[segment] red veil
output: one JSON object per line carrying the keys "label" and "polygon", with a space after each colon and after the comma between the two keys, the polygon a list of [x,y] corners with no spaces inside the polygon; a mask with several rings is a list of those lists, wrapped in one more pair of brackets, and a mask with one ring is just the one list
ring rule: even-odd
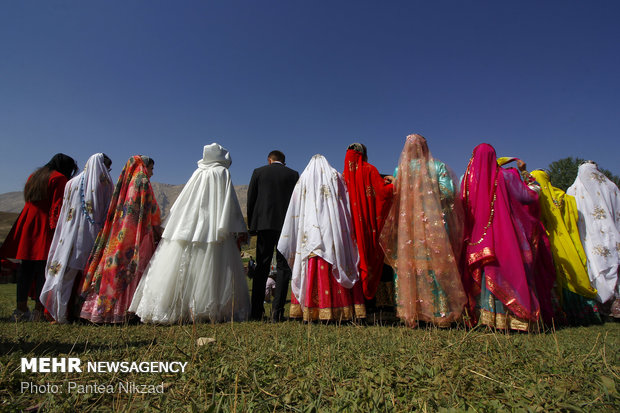
{"label": "red veil", "polygon": [[379,243],[379,238],[385,217],[389,209],[392,198],[393,185],[384,183],[383,179],[375,167],[362,159],[363,155],[358,151],[350,149],[346,152],[343,176],[347,185],[349,194],[351,213],[353,219],[356,239],[360,257],[359,271],[364,295],[366,299],[373,299],[380,281],[382,272],[384,255]]}

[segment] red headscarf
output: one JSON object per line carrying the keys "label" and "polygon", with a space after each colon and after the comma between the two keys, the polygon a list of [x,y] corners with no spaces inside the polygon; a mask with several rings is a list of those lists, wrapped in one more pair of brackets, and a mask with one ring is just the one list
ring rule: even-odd
{"label": "red headscarf", "polygon": [[382,273],[384,254],[379,243],[379,238],[385,217],[388,213],[393,194],[393,185],[384,183],[383,179],[375,167],[362,159],[363,155],[358,151],[350,149],[346,152],[343,176],[348,188],[352,218],[354,222],[355,233],[360,259],[359,268],[363,291],[365,298],[370,300],[374,298]]}

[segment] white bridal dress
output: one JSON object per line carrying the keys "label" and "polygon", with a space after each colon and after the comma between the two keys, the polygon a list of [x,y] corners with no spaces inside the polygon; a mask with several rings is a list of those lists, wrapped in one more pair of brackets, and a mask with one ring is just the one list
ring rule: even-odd
{"label": "white bridal dress", "polygon": [[247,229],[228,169],[231,163],[229,152],[218,144],[214,143],[204,147],[203,159],[198,162],[198,168],[193,174],[172,207],[162,238],[136,291],[129,311],[137,313],[142,322],[168,324],[183,322],[207,321],[247,320],[250,310],[250,303],[248,289],[237,243],[237,234],[246,233]]}

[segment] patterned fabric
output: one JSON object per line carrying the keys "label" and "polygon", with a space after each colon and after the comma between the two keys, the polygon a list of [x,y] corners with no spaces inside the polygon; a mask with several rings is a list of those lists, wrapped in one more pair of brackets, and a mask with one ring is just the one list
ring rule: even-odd
{"label": "patterned fabric", "polygon": [[384,219],[388,212],[393,194],[393,184],[385,184],[376,168],[363,160],[363,155],[355,150],[347,150],[345,161],[343,176],[347,186],[356,239],[360,257],[359,271],[365,298],[369,300],[374,298],[381,277],[384,258],[379,242],[379,238],[383,225]]}
{"label": "patterned fabric", "polygon": [[592,285],[597,291],[597,299],[602,303],[620,297],[618,282],[618,274],[620,267],[620,192],[617,186],[598,170],[595,163],[585,163],[580,165],[577,177],[574,183],[568,189],[566,193],[575,197],[579,215],[578,226],[581,239],[587,258],[589,278]]}
{"label": "patterned fabric", "polygon": [[[542,319],[547,325],[551,325],[556,314],[561,312],[554,288],[556,273],[550,243],[544,226],[541,220],[541,207],[539,202],[528,202],[523,205],[529,217],[522,219],[521,226],[528,227],[526,231],[533,256],[533,281],[541,312]],[[525,170],[520,171],[515,168],[508,168],[504,170],[508,178],[517,182],[522,181],[526,186],[537,194],[541,194],[541,186],[530,173]],[[562,321],[560,316],[555,322]],[[518,161],[518,158],[507,158]]]}
{"label": "patterned fabric", "polygon": [[64,198],[60,215],[49,253],[46,270],[46,281],[41,293],[40,299],[46,309],[55,320],[61,323],[67,322],[67,310],[70,296],[77,273],[82,270],[86,264],[96,238],[103,225],[114,188],[110,175],[104,163],[104,156],[101,152],[91,156],[87,162],[83,171],[69,181],[65,187]]}
{"label": "patterned fabric", "polygon": [[111,200],[103,230],[98,235],[85,271],[85,277],[81,290],[81,296],[85,301],[82,308],[81,317],[97,323],[118,323],[126,320],[126,311],[130,304],[137,285],[155,249],[155,244],[153,227],[161,224],[160,212],[147,173],[147,169],[141,156],[134,156],[129,159],[120,175]]}
{"label": "patterned fabric", "polygon": [[359,258],[352,232],[352,220],[349,209],[346,185],[339,172],[332,168],[323,156],[318,154],[313,156],[308,165],[299,178],[292,195],[277,248],[287,260],[292,270],[291,290],[303,307],[308,289],[309,278],[308,273],[308,259],[315,254],[331,265],[331,275],[337,283],[346,288],[352,288],[359,280],[358,268]]}
{"label": "patterned fabric", "polygon": [[444,165],[434,160],[430,154],[425,138],[419,135],[408,135],[400,157],[393,201],[380,238],[381,245],[386,253],[386,260],[397,272],[397,314],[410,326],[416,326],[419,320],[443,326],[455,321],[460,317],[467,300],[461,282],[461,278],[457,263],[458,252],[460,248],[460,234],[452,245],[447,227],[456,234],[461,233],[462,217],[459,201],[454,199],[454,183],[447,184],[447,171]]}
{"label": "patterned fabric", "polygon": [[366,318],[366,313],[363,295],[361,289],[361,284],[357,283],[351,289],[345,288],[338,283],[331,274],[332,266],[320,257],[315,256],[308,259],[308,275],[307,292],[305,296],[305,304],[302,308],[294,294],[291,297],[290,318],[301,318],[305,321],[317,320],[328,321],[343,321],[355,318]]}

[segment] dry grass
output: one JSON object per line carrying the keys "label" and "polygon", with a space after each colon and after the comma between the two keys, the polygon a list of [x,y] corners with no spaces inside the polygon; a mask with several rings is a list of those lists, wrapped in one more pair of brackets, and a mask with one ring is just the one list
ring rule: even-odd
{"label": "dry grass", "polygon": [[[0,290],[1,316],[0,327],[0,410],[91,411],[221,411],[492,411],[515,410],[544,411],[619,411],[620,324],[565,329],[545,334],[506,334],[485,330],[408,329],[399,325],[381,326],[304,324],[293,322],[270,324],[257,322],[174,326],[133,325],[116,326],[72,325],[53,325],[45,323],[13,323],[6,321],[14,300],[15,285],[1,285]],[[20,358],[41,357],[78,357],[83,361],[188,361],[186,374],[20,373]],[[68,381],[114,385],[120,381],[133,381],[139,384],[164,384],[164,394],[66,394]],[[57,384],[66,391],[62,394],[41,394],[21,393],[22,381]],[[201,337],[214,338],[213,342],[199,347],[196,340]]]}

